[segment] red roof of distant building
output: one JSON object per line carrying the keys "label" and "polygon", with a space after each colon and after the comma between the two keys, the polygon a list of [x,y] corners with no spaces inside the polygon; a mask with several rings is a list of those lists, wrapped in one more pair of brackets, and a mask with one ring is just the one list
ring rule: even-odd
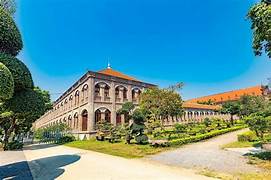
{"label": "red roof of distant building", "polygon": [[186,102],[192,103],[205,102],[209,101],[209,100],[216,103],[221,103],[229,101],[232,101],[240,99],[241,96],[246,95],[259,96],[263,95],[263,90],[262,86],[258,85],[260,86],[256,86],[242,89],[236,90],[231,91],[217,94],[201,97],[188,100]]}
{"label": "red roof of distant building", "polygon": [[221,107],[217,105],[207,105],[195,103],[188,102],[184,102],[183,104],[183,108],[194,109],[198,109],[213,110],[219,110]]}

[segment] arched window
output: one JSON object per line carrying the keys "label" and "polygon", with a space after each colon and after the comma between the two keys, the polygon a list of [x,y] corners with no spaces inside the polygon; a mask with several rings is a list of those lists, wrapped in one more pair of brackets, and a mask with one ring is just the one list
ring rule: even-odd
{"label": "arched window", "polygon": [[88,99],[88,86],[89,85],[85,84],[82,89],[83,97],[82,96],[82,101],[84,101]]}
{"label": "arched window", "polygon": [[74,124],[73,125],[74,129],[78,129],[78,122],[79,124],[78,119],[78,113],[75,113],[74,116]]}
{"label": "arched window", "polygon": [[75,106],[78,106],[79,104],[79,91],[78,89],[75,93]]}
{"label": "arched window", "polygon": [[88,121],[88,111],[86,110],[85,109],[82,113],[82,131],[87,131]]}
{"label": "arched window", "polygon": [[72,127],[72,117],[73,116],[69,115],[68,120],[68,125],[71,129]]}
{"label": "arched window", "polygon": [[107,109],[105,112],[105,121],[110,123],[111,121],[111,112]]}
{"label": "arched window", "polygon": [[95,112],[95,124],[96,124],[101,121],[101,112],[98,108]]}

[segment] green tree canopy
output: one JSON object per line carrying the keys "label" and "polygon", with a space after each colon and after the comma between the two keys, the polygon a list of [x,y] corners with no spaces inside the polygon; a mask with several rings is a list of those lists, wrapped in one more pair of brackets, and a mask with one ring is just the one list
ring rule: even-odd
{"label": "green tree canopy", "polygon": [[4,105],[5,110],[12,111],[14,114],[15,118],[20,119],[24,119],[31,122],[32,123],[42,115],[44,114],[46,108],[44,100],[43,95],[31,89],[27,89],[27,90],[16,92],[15,93],[13,97],[5,102]]}
{"label": "green tree canopy", "polygon": [[49,91],[43,90],[38,87],[35,87],[34,90],[36,92],[42,96],[43,98],[43,100],[45,104],[45,111],[47,111],[51,109],[52,109],[53,105],[51,100]]}
{"label": "green tree canopy", "polygon": [[231,121],[233,121],[233,116],[239,114],[240,112],[240,103],[238,102],[227,102],[223,104],[221,110],[220,109],[221,113],[228,114],[232,115],[231,116]]}
{"label": "green tree canopy", "polygon": [[34,85],[33,86],[33,82],[31,74],[29,70],[25,64],[16,58],[9,55],[6,55],[2,53],[0,53],[0,62],[2,63],[8,68],[12,75],[14,80],[15,91],[19,91],[23,89],[32,89]]}
{"label": "green tree canopy", "polygon": [[261,52],[266,52],[270,59],[271,57],[271,1],[269,0],[260,0],[262,1],[258,3],[251,7],[251,8],[248,13],[247,17],[251,20],[252,23],[251,28],[253,31],[253,47],[255,55],[260,55],[263,53]]}
{"label": "green tree canopy", "polygon": [[10,15],[13,15],[16,11],[16,5],[15,0],[0,0],[0,7],[1,7],[7,11]]}
{"label": "green tree canopy", "polygon": [[11,98],[13,94],[14,90],[14,81],[11,73],[7,67],[4,64],[0,63],[0,102],[4,102],[3,101]]}
{"label": "green tree canopy", "polygon": [[245,95],[241,97],[239,101],[240,105],[240,110],[239,114],[241,117],[244,116],[249,116],[251,114],[262,111],[264,109],[267,107],[267,102],[265,98],[261,96],[257,96]]}
{"label": "green tree canopy", "polygon": [[0,53],[10,54],[11,55],[16,56],[22,48],[23,46],[21,35],[13,19],[9,13],[1,6],[0,7]]}

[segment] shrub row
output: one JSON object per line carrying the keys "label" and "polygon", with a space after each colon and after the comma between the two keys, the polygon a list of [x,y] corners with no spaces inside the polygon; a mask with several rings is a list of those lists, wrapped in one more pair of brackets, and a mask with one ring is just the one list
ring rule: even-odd
{"label": "shrub row", "polygon": [[225,129],[219,130],[215,130],[211,132],[194,136],[173,140],[169,142],[170,146],[174,146],[181,145],[189,143],[197,142],[203,140],[211,138],[225,133],[237,130],[244,128],[245,128],[244,124],[243,126],[237,126]]}

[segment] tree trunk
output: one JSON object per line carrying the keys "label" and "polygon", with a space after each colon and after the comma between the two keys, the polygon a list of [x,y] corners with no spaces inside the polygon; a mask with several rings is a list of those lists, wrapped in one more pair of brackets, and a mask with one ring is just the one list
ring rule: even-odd
{"label": "tree trunk", "polygon": [[4,134],[5,132],[4,136],[4,140],[3,143],[4,141],[3,147],[4,151],[8,150],[8,145],[10,136],[14,129],[15,125],[15,118],[11,119],[11,124],[9,128],[5,129],[4,130]]}
{"label": "tree trunk", "polygon": [[233,118],[233,114],[230,114],[230,120],[232,125],[234,125]]}

